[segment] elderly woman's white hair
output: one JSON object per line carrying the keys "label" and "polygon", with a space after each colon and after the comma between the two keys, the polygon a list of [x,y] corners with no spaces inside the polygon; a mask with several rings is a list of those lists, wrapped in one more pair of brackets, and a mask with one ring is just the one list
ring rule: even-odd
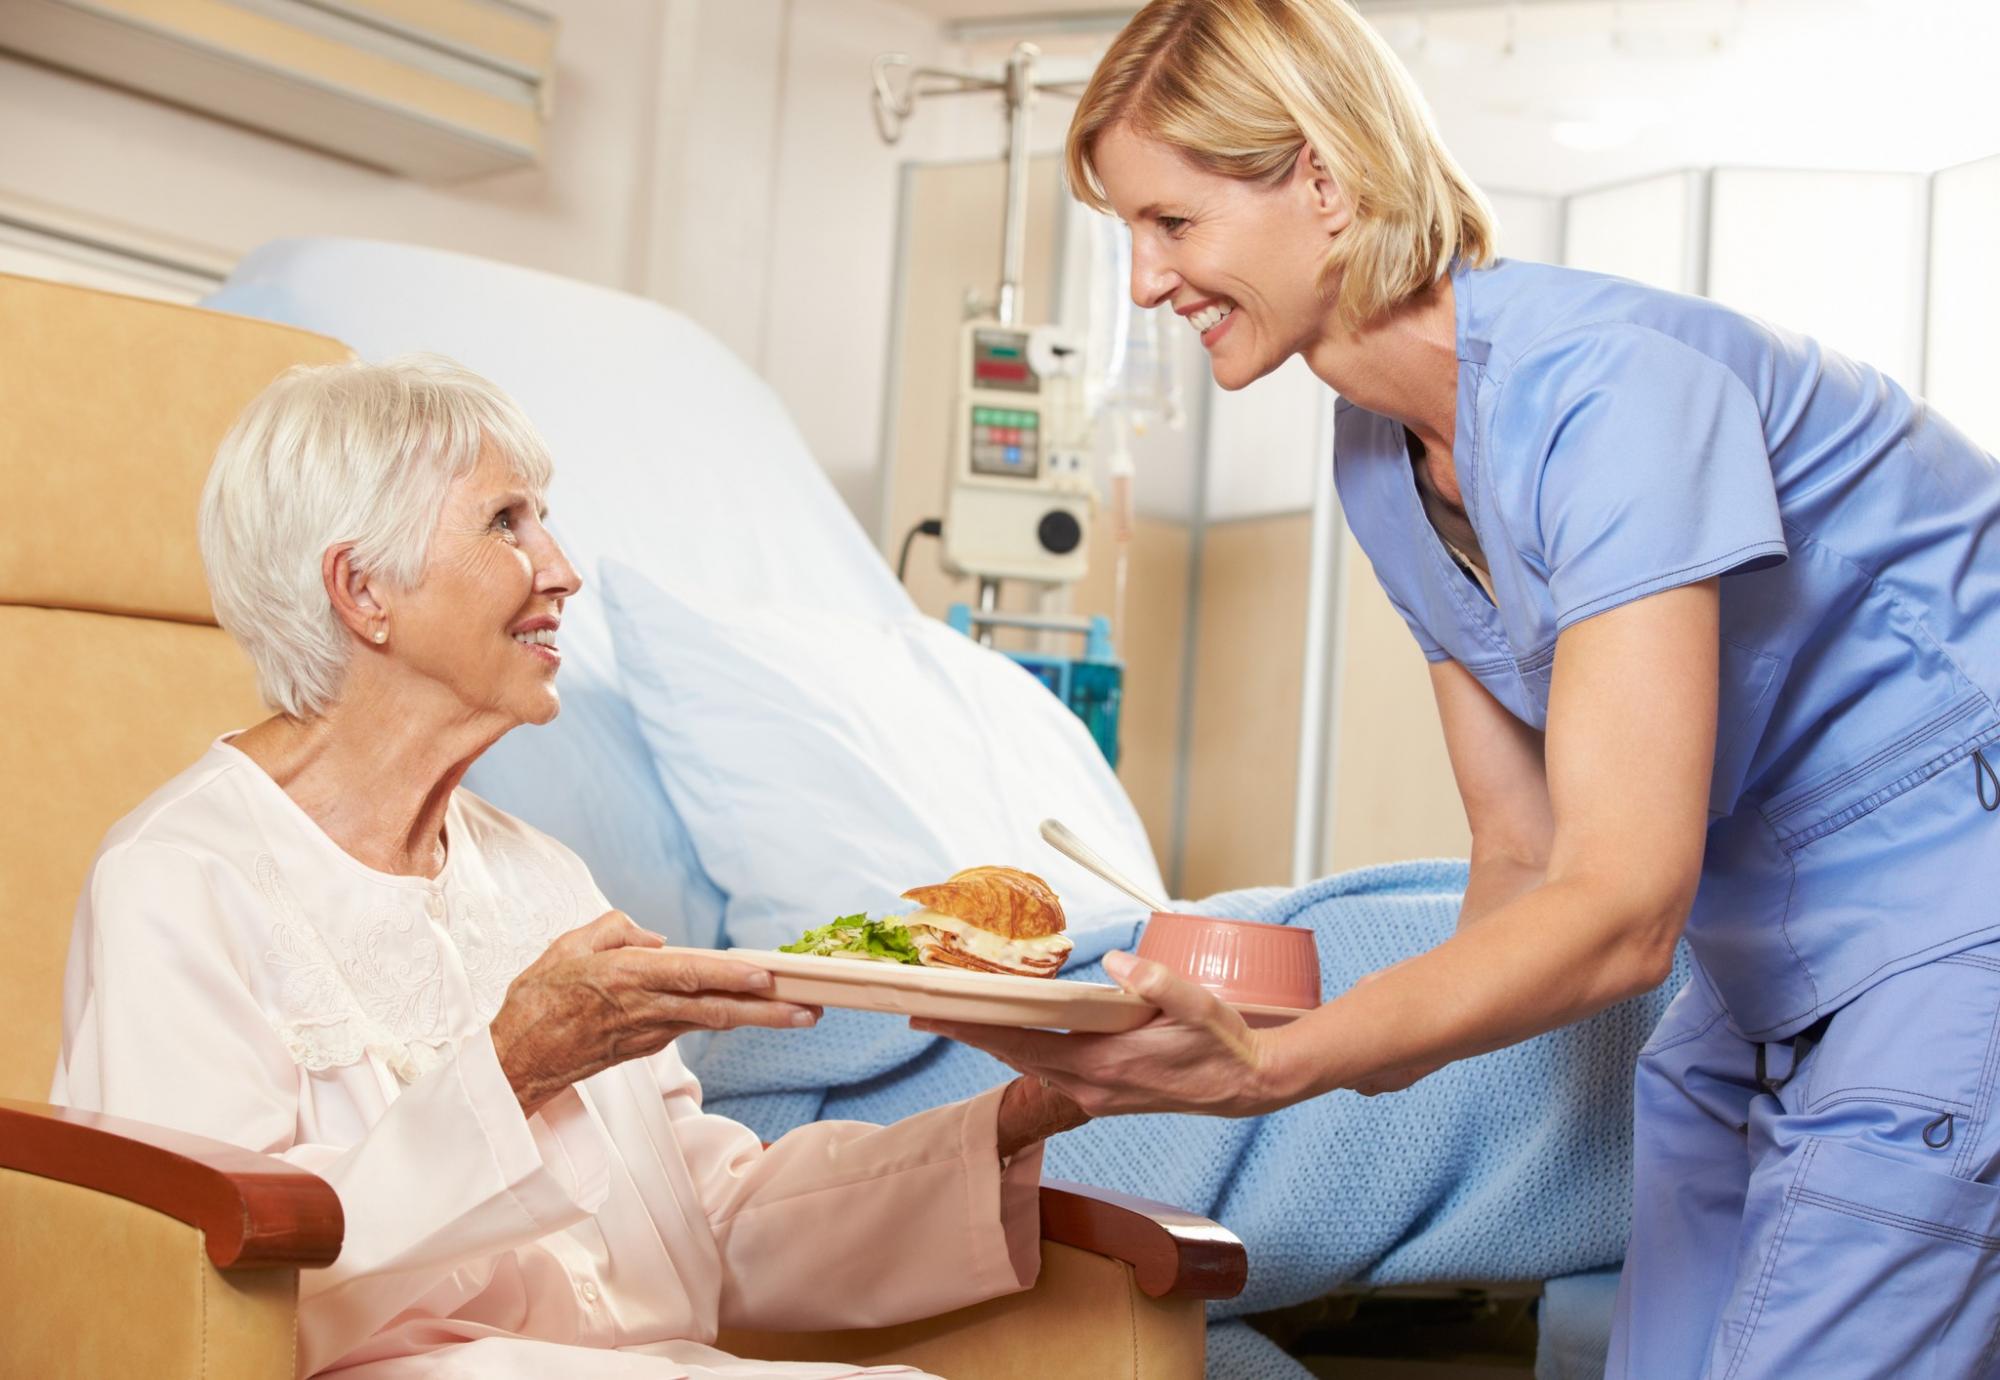
{"label": "elderly woman's white hair", "polygon": [[339,694],[353,645],[322,584],[322,554],[332,545],[352,542],[351,567],[359,573],[378,573],[393,586],[411,588],[423,575],[432,531],[451,482],[474,469],[483,448],[489,448],[539,494],[552,474],[547,448],[517,405],[490,382],[439,355],[408,355],[385,362],[294,367],[255,398],[221,444],[202,496],[198,537],[216,616],[251,657],[265,703],[290,717],[305,718],[323,713]]}

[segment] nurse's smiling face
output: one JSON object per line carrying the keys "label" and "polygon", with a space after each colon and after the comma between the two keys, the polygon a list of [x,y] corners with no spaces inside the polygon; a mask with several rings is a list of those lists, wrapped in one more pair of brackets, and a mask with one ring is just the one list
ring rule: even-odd
{"label": "nurse's smiling face", "polygon": [[1321,295],[1316,282],[1331,237],[1345,228],[1350,219],[1344,196],[1304,148],[1285,180],[1272,184],[1253,183],[1201,169],[1166,144],[1118,124],[1095,140],[1090,159],[1110,204],[1132,232],[1132,298],[1142,308],[1167,304],[1201,334],[1216,381],[1226,389],[1240,389],[1309,347],[1333,327],[1330,297]]}

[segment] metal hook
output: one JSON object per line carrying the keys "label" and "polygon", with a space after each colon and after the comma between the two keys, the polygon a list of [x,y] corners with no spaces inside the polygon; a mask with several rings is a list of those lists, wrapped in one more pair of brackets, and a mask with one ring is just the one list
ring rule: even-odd
{"label": "metal hook", "polygon": [[873,88],[872,107],[879,134],[885,143],[894,144],[900,140],[903,122],[913,112],[915,103],[912,80],[906,79],[903,93],[899,97],[889,79],[889,70],[895,68],[910,69],[912,62],[910,55],[899,53],[889,53],[876,56],[871,65]]}
{"label": "metal hook", "polygon": [[[1923,1128],[1922,1137],[1925,1144],[1936,1151],[1949,1147],[1953,1136],[1953,1113],[1944,1112]],[[1933,1134],[1942,1129],[1941,1137],[1935,1138]]]}

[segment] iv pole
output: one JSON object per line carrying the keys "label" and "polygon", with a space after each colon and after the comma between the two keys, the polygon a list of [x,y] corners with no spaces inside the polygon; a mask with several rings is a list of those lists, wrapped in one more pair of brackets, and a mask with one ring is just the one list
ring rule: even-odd
{"label": "iv pole", "polygon": [[[1076,81],[1044,82],[1034,79],[1041,50],[1030,42],[1017,43],[1000,78],[927,67],[914,67],[908,54],[880,54],[872,64],[873,108],[878,130],[885,143],[895,145],[920,98],[998,92],[1003,96],[1007,122],[1006,194],[999,284],[994,306],[1000,325],[1018,325],[1021,313],[1019,298],[1025,260],[1029,162],[1028,144],[1033,103],[1038,93],[1080,96],[1084,84]],[[982,615],[994,615],[997,609],[1000,580],[981,575],[978,584],[977,608]],[[977,637],[984,645],[992,645],[994,623],[984,622]],[[892,71],[906,71],[900,92],[890,79]]]}

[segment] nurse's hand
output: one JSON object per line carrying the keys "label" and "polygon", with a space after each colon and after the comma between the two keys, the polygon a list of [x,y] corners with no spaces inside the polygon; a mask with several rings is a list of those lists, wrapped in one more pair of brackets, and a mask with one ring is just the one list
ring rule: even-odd
{"label": "nurse's hand", "polygon": [[660,953],[664,941],[615,910],[558,937],[540,957],[514,979],[490,1028],[494,1048],[525,1115],[531,1116],[564,1088],[613,1065],[655,1053],[681,1034],[696,1030],[754,1026],[787,1028],[814,1024],[820,1009],[772,1000],[770,975],[761,968],[719,956]]}
{"label": "nurse's hand", "polygon": [[1105,958],[1105,970],[1122,986],[1160,1009],[1160,1015],[1145,1025],[1120,1034],[1065,1034],[945,1021],[912,1020],[915,1029],[940,1034],[986,1051],[1021,1072],[1036,1076],[1066,1095],[1091,1116],[1168,1111],[1234,1116],[1256,1115],[1287,1104],[1297,1096],[1285,1071],[1276,1032],[1250,1029],[1236,1011],[1209,992],[1153,962],[1116,951]]}

